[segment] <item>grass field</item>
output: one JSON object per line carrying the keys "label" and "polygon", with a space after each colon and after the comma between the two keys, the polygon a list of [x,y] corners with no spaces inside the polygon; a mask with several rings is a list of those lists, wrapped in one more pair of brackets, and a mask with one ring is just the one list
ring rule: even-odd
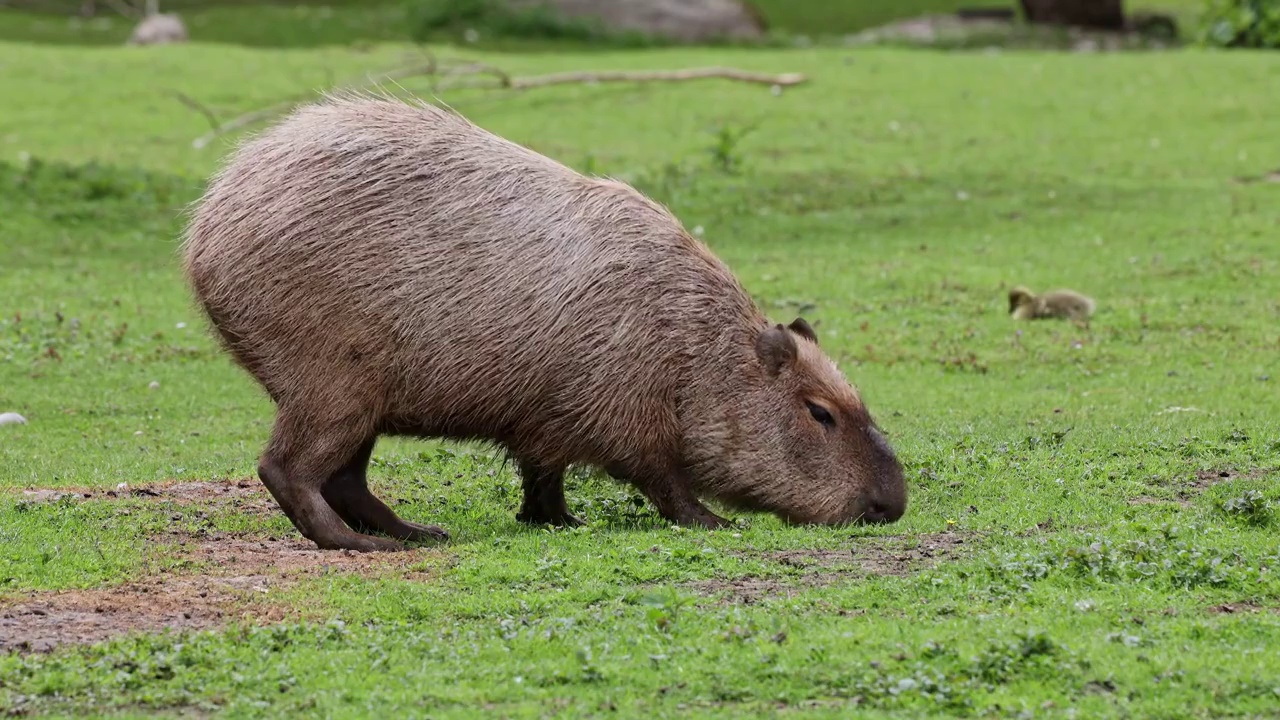
{"label": "grass field", "polygon": [[[713,81],[683,85],[553,87],[517,95],[449,93],[445,99],[480,124],[578,168],[627,178],[666,203],[729,264],[776,320],[805,315],[876,414],[909,469],[910,509],[893,527],[810,529],[754,515],[719,533],[671,529],[628,489],[584,471],[570,481],[570,507],[591,524],[573,531],[528,529],[515,522],[519,480],[486,448],[384,440],[377,448],[370,482],[407,518],[448,527],[450,543],[380,558],[317,552],[302,541],[253,477],[273,408],[212,343],[176,271],[178,217],[226,147],[190,148],[206,122],[166,93],[177,89],[229,115],[338,78],[393,65],[413,50],[259,50],[209,45],[140,50],[0,44],[0,413],[21,412],[28,424],[0,426],[0,712],[45,716],[224,714],[229,717],[470,717],[481,706],[502,717],[764,717],[791,710],[818,717],[1280,717],[1280,416],[1280,183],[1275,114],[1280,56],[1253,53],[943,54],[885,50],[696,50],[483,57],[517,72],[719,64],[810,74],[810,84],[784,92]],[[1091,325],[1011,322],[1004,294],[1012,284],[1075,288],[1098,299]]]}

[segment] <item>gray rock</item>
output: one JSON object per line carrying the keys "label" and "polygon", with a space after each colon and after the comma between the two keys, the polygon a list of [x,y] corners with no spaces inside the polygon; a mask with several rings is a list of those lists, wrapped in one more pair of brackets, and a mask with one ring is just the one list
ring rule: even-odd
{"label": "gray rock", "polygon": [[154,45],[186,42],[188,38],[187,30],[180,17],[175,14],[154,14],[146,17],[136,26],[128,42],[129,45]]}
{"label": "gray rock", "polygon": [[762,36],[765,29],[762,16],[743,0],[512,0],[513,7],[533,7],[544,4],[564,18],[600,21],[606,28],[619,32],[634,32],[686,42],[698,42],[713,39],[754,39]]}

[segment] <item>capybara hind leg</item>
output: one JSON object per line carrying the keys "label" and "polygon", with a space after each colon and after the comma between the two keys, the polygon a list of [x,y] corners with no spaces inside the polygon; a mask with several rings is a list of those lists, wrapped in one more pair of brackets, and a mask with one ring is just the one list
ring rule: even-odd
{"label": "capybara hind leg", "polygon": [[353,531],[363,533],[376,531],[404,541],[440,541],[449,539],[448,533],[442,528],[405,521],[373,494],[367,487],[367,467],[376,440],[372,439],[362,444],[353,457],[324,484],[322,491],[324,498]]}
{"label": "capybara hind leg", "polygon": [[346,549],[364,552],[404,550],[404,546],[398,542],[353,532],[329,505],[321,494],[322,479],[330,476],[342,462],[339,458],[347,454],[338,455],[326,448],[331,446],[333,438],[326,438],[329,442],[303,445],[286,429],[287,425],[278,420],[271,442],[259,465],[259,477],[299,532],[322,549]]}
{"label": "capybara hind leg", "polygon": [[520,460],[518,465],[523,487],[523,504],[517,515],[517,520],[531,524],[549,524],[559,526],[579,526],[585,523],[569,512],[564,494],[563,477],[563,469],[549,470],[529,461]]}
{"label": "capybara hind leg", "polygon": [[650,501],[662,517],[681,526],[714,529],[728,525],[732,522],[717,515],[711,511],[693,494],[683,476],[678,473],[639,473],[625,475]]}

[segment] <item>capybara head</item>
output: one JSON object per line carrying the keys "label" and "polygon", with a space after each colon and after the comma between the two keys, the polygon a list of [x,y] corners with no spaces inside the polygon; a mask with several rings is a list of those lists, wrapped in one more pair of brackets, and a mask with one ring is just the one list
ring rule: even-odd
{"label": "capybara head", "polygon": [[734,477],[718,496],[737,508],[772,512],[790,522],[801,524],[883,523],[896,521],[905,513],[907,494],[902,466],[853,387],[818,346],[816,334],[807,322],[799,317],[788,326],[777,325],[763,329],[755,342],[755,358],[759,363],[759,384],[752,390],[753,397],[741,407],[738,433],[749,440],[727,443],[726,449]]}

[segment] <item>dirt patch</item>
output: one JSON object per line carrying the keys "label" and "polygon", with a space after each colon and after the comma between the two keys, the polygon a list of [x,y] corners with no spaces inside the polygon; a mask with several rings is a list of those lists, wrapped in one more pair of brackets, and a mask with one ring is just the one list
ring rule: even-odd
{"label": "dirt patch", "polygon": [[844,580],[870,576],[905,576],[961,555],[963,546],[976,538],[972,533],[948,532],[913,536],[893,536],[861,538],[845,549],[799,549],[737,553],[741,557],[767,560],[786,567],[797,569],[799,573],[775,576],[748,576],[731,579],[710,579],[689,583],[684,586],[700,594],[718,597],[724,604],[753,604],[768,598],[787,597],[805,590],[833,585]]}
{"label": "dirt patch", "polygon": [[191,505],[211,506],[255,514],[273,514],[279,512],[277,505],[260,481],[253,479],[220,480],[156,483],[133,486],[123,483],[113,489],[74,488],[22,490],[20,496],[24,501],[36,503],[53,502],[69,498],[75,500],[112,500],[135,499]]}
{"label": "dirt patch", "polygon": [[1178,505],[1182,507],[1190,507],[1191,503],[1184,498],[1174,499],[1166,499],[1147,496],[1138,496],[1127,499],[1128,505]]}
{"label": "dirt patch", "polygon": [[1280,170],[1270,172],[1259,175],[1249,176],[1239,176],[1234,178],[1235,182],[1242,184],[1248,184],[1260,182],[1271,183],[1280,183]]}
{"label": "dirt patch", "polygon": [[835,574],[814,574],[795,579],[749,576],[732,579],[707,579],[686,584],[682,587],[702,595],[716,598],[716,604],[731,605],[735,604],[752,605],[767,599],[788,598],[800,592],[833,584],[840,578]]}
{"label": "dirt patch", "polygon": [[1220,483],[1236,480],[1252,480],[1266,477],[1276,471],[1263,468],[1251,468],[1242,470],[1234,468],[1221,468],[1216,469],[1196,471],[1192,477],[1181,482],[1177,494],[1178,501],[1185,505],[1190,505],[1189,501],[1198,494]]}
{"label": "dirt patch", "polygon": [[904,546],[897,550],[886,547],[863,547],[858,550],[859,563],[874,574],[902,576],[935,566],[944,561],[958,558],[964,553],[963,547],[977,538],[977,534],[962,532],[946,532],[903,538]]}
{"label": "dirt patch", "polygon": [[364,554],[347,551],[320,551],[310,541],[216,535],[197,539],[175,535],[159,540],[177,545],[178,552],[165,562],[183,570],[157,571],[137,581],[105,589],[24,593],[0,599],[0,652],[45,652],[67,643],[93,643],[128,634],[210,629],[238,622],[264,624],[308,617],[307,612],[290,606],[277,599],[282,591],[302,580],[332,572],[426,578],[429,574],[424,559],[438,555],[439,550],[418,549],[402,553]]}
{"label": "dirt patch", "polygon": [[1265,608],[1251,601],[1245,601],[1234,603],[1225,603],[1208,607],[1208,612],[1212,614],[1251,614],[1268,610],[1272,612],[1280,612],[1280,609],[1274,608]]}
{"label": "dirt patch", "polygon": [[1245,470],[1240,470],[1232,468],[1210,470],[1197,471],[1191,486],[1198,489],[1205,489],[1219,483],[1239,479],[1261,479],[1273,471],[1261,468],[1252,468]]}
{"label": "dirt patch", "polygon": [[859,539],[849,550],[813,549],[775,551],[760,553],[762,557],[796,568],[824,571],[852,571],[865,575],[887,575],[904,576],[932,566],[941,561],[959,555],[959,549],[975,536],[966,533],[949,532],[912,536],[893,536]]}

